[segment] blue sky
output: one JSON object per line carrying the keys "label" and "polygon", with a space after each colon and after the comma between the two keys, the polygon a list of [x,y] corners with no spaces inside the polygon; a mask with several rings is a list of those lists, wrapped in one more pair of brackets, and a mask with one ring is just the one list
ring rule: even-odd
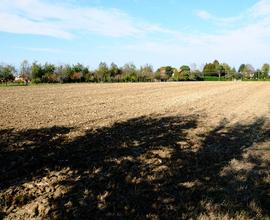
{"label": "blue sky", "polygon": [[259,68],[265,62],[270,62],[270,0],[182,0],[69,0],[65,1],[55,0],[0,0],[0,62],[18,65],[22,60],[26,59],[30,61],[49,62],[57,64],[79,62],[94,68],[102,61],[109,63],[114,62],[120,65],[131,61],[138,66],[148,63],[152,64],[155,68],[165,65],[170,65],[178,67],[184,64],[191,64],[196,63],[199,69],[204,63],[217,59],[237,67],[242,63],[249,63]]}

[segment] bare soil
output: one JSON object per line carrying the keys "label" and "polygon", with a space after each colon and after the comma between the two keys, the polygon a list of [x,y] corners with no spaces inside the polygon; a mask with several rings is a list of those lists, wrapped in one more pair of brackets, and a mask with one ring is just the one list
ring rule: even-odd
{"label": "bare soil", "polygon": [[0,88],[0,219],[162,219],[270,219],[270,82],[194,82],[190,83],[145,83],[123,84],[74,84]]}

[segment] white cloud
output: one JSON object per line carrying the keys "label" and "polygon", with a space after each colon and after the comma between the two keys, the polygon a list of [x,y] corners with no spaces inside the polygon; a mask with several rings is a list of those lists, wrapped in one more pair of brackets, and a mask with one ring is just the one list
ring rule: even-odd
{"label": "white cloud", "polygon": [[208,12],[204,10],[198,10],[197,12],[196,10],[196,15],[203,20],[212,22],[216,25],[221,26],[228,26],[233,24],[237,22],[239,23],[245,16],[245,14],[241,14],[237,16],[229,17],[219,17]]}
{"label": "white cloud", "polygon": [[0,31],[13,33],[28,34],[32,34],[49,36],[65,38],[67,39],[72,37],[72,34],[64,30],[62,30],[57,26],[59,25],[52,24],[45,22],[40,22],[32,21],[26,18],[20,16],[7,13],[0,12]]}
{"label": "white cloud", "polygon": [[262,0],[258,2],[249,10],[248,11],[249,13],[253,15],[253,17],[266,16],[270,16],[270,1],[268,0]]}
{"label": "white cloud", "polygon": [[200,10],[196,12],[197,16],[205,20],[208,20],[212,18],[212,16],[209,12],[202,10]]}
{"label": "white cloud", "polygon": [[[150,23],[134,18],[122,11],[110,8],[84,7],[76,6],[75,1],[69,1],[69,3],[50,3],[44,0],[0,0],[0,31],[15,33],[24,33],[50,36],[68,39],[73,38],[80,34],[91,33],[113,37],[131,37],[128,43],[121,43],[109,46],[103,45],[100,48],[107,52],[116,50],[122,52],[123,56],[137,54],[137,59],[143,59],[147,62],[172,64],[197,62],[198,63],[210,61],[216,59],[233,64],[245,62],[257,63],[269,62],[270,40],[270,0],[261,0],[248,9],[239,13],[238,15],[229,17],[220,17],[203,10],[197,11],[196,15],[210,24],[217,26],[218,33],[202,33],[198,32],[194,29],[191,31],[176,30],[161,26],[157,24]],[[40,48],[35,48],[41,51],[47,51]],[[151,33],[156,33],[153,35],[147,35]]]}
{"label": "white cloud", "polygon": [[71,4],[56,3],[52,4],[41,0],[1,0],[0,5],[0,31],[15,33],[37,34],[69,39],[75,37],[75,32],[79,32],[86,33],[91,32],[107,36],[117,37],[142,35],[143,34],[150,31],[157,31],[158,25],[149,24],[141,22],[135,22],[135,19],[131,17],[127,14],[117,9],[109,9],[90,7],[81,7]]}
{"label": "white cloud", "polygon": [[153,63],[158,63],[153,60],[157,59],[159,64],[166,64],[177,65],[185,63],[188,64],[194,62],[198,63],[209,62],[215,59],[232,64],[237,66],[241,63],[251,63],[258,66],[265,62],[269,62],[270,40],[270,0],[262,0],[250,8],[233,17],[221,17],[215,16],[205,11],[198,11],[197,15],[204,20],[212,24],[217,25],[218,33],[199,33],[189,32],[191,33],[175,32],[171,31],[171,36],[174,36],[168,40],[144,40],[125,45],[117,45],[117,48],[127,51],[130,53],[135,52],[149,57]]}

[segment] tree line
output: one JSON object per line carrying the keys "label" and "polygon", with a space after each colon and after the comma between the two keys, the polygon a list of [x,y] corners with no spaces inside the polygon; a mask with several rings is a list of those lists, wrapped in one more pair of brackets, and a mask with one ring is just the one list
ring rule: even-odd
{"label": "tree line", "polygon": [[108,65],[104,62],[100,63],[97,69],[93,70],[86,66],[79,63],[74,65],[56,65],[48,63],[42,64],[34,61],[31,65],[27,60],[23,61],[18,69],[11,65],[0,65],[0,80],[3,84],[12,81],[27,83],[31,81],[33,83],[60,83],[83,82],[143,82],[166,81],[190,81],[209,80],[213,79],[220,80],[232,80],[236,79],[249,80],[264,80],[269,79],[269,64],[265,64],[259,69],[255,69],[251,64],[241,64],[238,70],[225,63],[220,63],[216,59],[214,62],[205,64],[202,70],[200,70],[194,65],[190,66],[186,65],[182,65],[179,69],[171,66],[160,67],[155,71],[151,65],[147,64],[138,68],[133,63],[128,63],[121,67],[119,67],[114,63]]}

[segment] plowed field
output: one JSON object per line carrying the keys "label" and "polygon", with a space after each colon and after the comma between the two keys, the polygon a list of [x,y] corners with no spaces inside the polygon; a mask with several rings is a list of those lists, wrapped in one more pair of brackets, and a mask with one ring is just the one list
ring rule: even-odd
{"label": "plowed field", "polygon": [[188,83],[83,84],[49,85],[18,87],[0,87],[0,219],[170,219],[264,219],[270,216],[270,82],[192,82]]}

